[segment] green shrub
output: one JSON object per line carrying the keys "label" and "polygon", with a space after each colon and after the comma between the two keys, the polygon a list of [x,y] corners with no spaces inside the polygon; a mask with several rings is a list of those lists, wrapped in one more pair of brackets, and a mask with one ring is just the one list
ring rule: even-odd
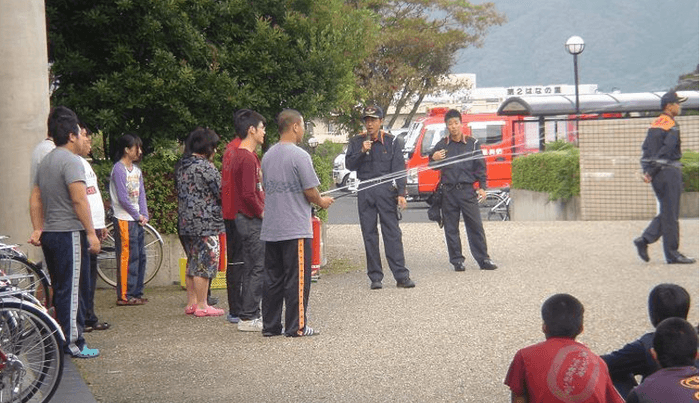
{"label": "green shrub", "polygon": [[684,191],[689,192],[698,192],[699,184],[698,185],[699,169],[699,153],[692,151],[685,151],[682,156],[681,161],[683,165],[682,172]]}
{"label": "green shrub", "polygon": [[550,199],[567,199],[580,194],[580,183],[579,150],[574,147],[563,147],[562,151],[546,151],[516,158],[512,164],[512,184],[513,188],[549,193]]}

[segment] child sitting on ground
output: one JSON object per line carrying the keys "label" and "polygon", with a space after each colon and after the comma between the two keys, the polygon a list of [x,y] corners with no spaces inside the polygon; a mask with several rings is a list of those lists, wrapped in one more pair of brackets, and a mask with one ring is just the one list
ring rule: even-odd
{"label": "child sitting on ground", "polygon": [[678,403],[698,401],[698,369],[694,366],[698,353],[698,337],[697,332],[690,323],[683,319],[674,317],[663,320],[657,327],[653,337],[653,347],[650,352],[662,369],[658,370],[649,376],[627,396],[626,402],[635,403],[673,402]]}
{"label": "child sitting on ground", "polygon": [[[650,351],[655,332],[650,332],[645,334],[637,340],[627,344],[619,350],[600,356],[606,363],[613,383],[620,394],[625,398],[637,384],[635,375],[641,375],[642,380],[656,371],[660,368],[651,355]],[[686,319],[690,308],[690,294],[680,285],[663,283],[656,286],[651,290],[648,300],[648,308],[651,324],[655,327],[664,320],[671,317]]]}
{"label": "child sitting on ground", "polygon": [[546,337],[545,341],[519,350],[513,359],[504,383],[511,388],[513,403],[537,402],[620,403],[624,401],[612,385],[605,362],[584,345],[574,340],[583,330],[583,318],[584,308],[580,301],[568,294],[556,294],[547,299],[544,303],[541,310],[543,322],[542,329]]}

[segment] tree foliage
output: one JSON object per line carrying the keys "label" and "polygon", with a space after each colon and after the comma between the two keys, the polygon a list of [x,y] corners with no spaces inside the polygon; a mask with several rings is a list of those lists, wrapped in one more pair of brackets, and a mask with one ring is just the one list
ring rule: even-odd
{"label": "tree foliage", "polygon": [[409,0],[403,1],[381,0],[348,0],[347,3],[358,9],[366,8],[372,10],[380,21],[380,26],[373,52],[358,65],[356,72],[358,82],[367,92],[365,101],[377,104],[386,111],[390,105],[401,107],[422,101],[425,95],[444,89],[451,89],[445,78],[455,63],[457,52],[470,46],[481,47],[489,27],[505,22],[505,16],[497,12],[493,3],[473,4],[463,0]]}
{"label": "tree foliage", "polygon": [[88,125],[103,131],[107,153],[115,138],[126,132],[136,133],[145,140],[148,152],[161,141],[182,138],[197,125],[211,127],[226,139],[235,135],[232,113],[241,108],[253,108],[269,119],[268,143],[276,140],[274,117],[283,108],[295,108],[308,117],[322,116],[356,102],[353,69],[367,53],[366,45],[360,40],[374,24],[367,10],[350,8],[340,0],[255,0],[46,0],[53,77],[57,83],[51,103],[71,106]]}

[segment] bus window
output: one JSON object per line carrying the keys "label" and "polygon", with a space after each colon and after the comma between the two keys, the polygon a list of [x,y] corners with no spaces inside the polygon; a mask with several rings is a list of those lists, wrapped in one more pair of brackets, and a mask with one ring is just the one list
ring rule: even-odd
{"label": "bus window", "polygon": [[483,144],[494,144],[501,143],[503,139],[502,129],[505,124],[505,121],[492,121],[490,122],[469,122],[468,124],[471,130],[471,136],[475,138]]}
{"label": "bus window", "polygon": [[446,127],[443,123],[438,125],[432,125],[428,126],[423,137],[421,148],[421,156],[427,156],[434,147],[446,134]]}

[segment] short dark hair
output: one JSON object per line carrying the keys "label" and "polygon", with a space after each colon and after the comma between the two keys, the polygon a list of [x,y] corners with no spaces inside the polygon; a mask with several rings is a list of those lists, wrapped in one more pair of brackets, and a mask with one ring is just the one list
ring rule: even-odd
{"label": "short dark hair", "polygon": [[682,318],[672,317],[664,320],[658,325],[655,331],[653,341],[653,347],[656,352],[658,360],[662,368],[686,366],[694,365],[696,356],[698,351],[698,337],[697,330],[688,322]]}
{"label": "short dark hair", "polygon": [[653,288],[649,295],[648,304],[649,315],[652,324],[655,328],[662,320],[672,317],[676,317],[686,319],[690,308],[690,295],[684,288],[676,284],[662,283]]}
{"label": "short dark hair", "polygon": [[124,156],[125,148],[130,148],[134,146],[142,147],[142,141],[138,135],[134,134],[124,134],[118,139],[117,139],[115,152],[114,153],[114,162],[118,162]]}
{"label": "short dark hair", "polygon": [[266,119],[260,114],[252,110],[248,109],[242,109],[234,113],[234,124],[238,135],[242,140],[247,136],[248,130],[252,125],[256,129],[261,121],[265,127],[266,123]]}
{"label": "short dark hair", "polygon": [[281,112],[280,112],[277,118],[278,129],[280,133],[284,133],[295,123],[299,122],[302,118],[301,114],[297,110],[291,109],[285,109]]}
{"label": "short dark hair", "polygon": [[93,135],[93,133],[91,130],[84,122],[80,121],[79,122],[79,127],[85,130],[88,137]]}
{"label": "short dark hair", "polygon": [[462,121],[461,114],[458,110],[454,109],[450,109],[445,115],[445,116],[444,120],[446,124],[448,120],[453,118],[457,118],[461,121],[460,122]]}
{"label": "short dark hair", "polygon": [[219,136],[214,130],[207,128],[197,127],[189,134],[186,143],[189,147],[189,151],[192,153],[201,154],[208,158],[213,154],[219,141]]}
{"label": "short dark hair", "polygon": [[62,146],[68,143],[70,138],[70,134],[72,133],[77,136],[80,134],[79,126],[79,121],[76,114],[69,108],[62,106],[57,106],[51,110],[48,120],[49,136],[53,139],[55,146]]}
{"label": "short dark hair", "polygon": [[542,306],[541,312],[543,320],[547,329],[546,337],[565,337],[573,339],[582,332],[584,308],[581,302],[574,297],[568,294],[555,294],[547,299]]}

